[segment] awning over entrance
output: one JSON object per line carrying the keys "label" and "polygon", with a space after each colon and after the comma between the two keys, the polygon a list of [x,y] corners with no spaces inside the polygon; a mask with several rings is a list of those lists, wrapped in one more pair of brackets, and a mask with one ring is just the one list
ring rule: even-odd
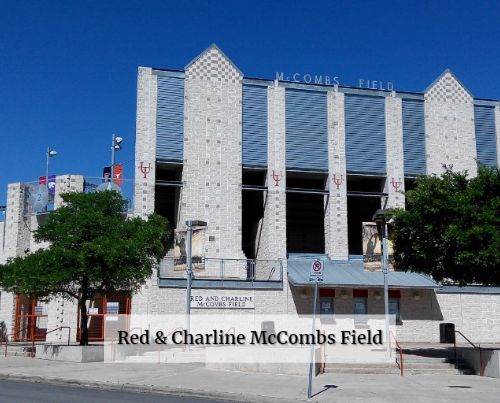
{"label": "awning over entrance", "polygon": [[[383,272],[372,272],[364,271],[362,260],[336,261],[324,260],[323,281],[319,286],[340,287],[383,287],[384,283]],[[428,289],[440,287],[431,278],[423,274],[406,272],[388,272],[388,281],[389,287],[396,288],[422,288]],[[310,269],[312,260],[300,259],[289,259],[287,264],[288,270],[288,278],[291,284],[295,286],[313,286],[314,283],[309,282]]]}

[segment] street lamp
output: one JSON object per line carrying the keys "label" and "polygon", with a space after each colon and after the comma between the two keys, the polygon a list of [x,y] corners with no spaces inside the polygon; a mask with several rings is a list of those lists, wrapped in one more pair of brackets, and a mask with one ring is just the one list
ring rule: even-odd
{"label": "street lamp", "polygon": [[124,138],[115,135],[114,133],[112,136],[111,157],[111,178],[110,182],[113,183],[114,179],[114,173],[115,157],[115,153],[116,151],[120,151],[122,148],[121,143],[122,145],[123,139]]}
{"label": "street lamp", "polygon": [[[190,333],[190,325],[191,303],[190,305],[191,298],[191,294],[192,272],[193,274],[192,265],[192,243],[193,227],[206,227],[208,223],[203,221],[197,220],[186,220],[187,232],[187,249],[186,264],[187,286],[187,292],[186,315],[186,329],[187,333]],[[187,350],[189,350],[189,343],[187,346]]]}
{"label": "street lamp", "polygon": [[49,162],[51,157],[55,157],[57,155],[57,151],[49,149],[51,148],[49,147],[47,147],[46,158],[46,165],[45,180],[45,184],[47,187],[48,189],[49,183]]}
{"label": "street lamp", "polygon": [[384,305],[385,325],[386,339],[387,349],[387,353],[389,353],[390,338],[389,329],[389,307],[388,284],[388,252],[387,229],[387,222],[384,209],[378,209],[374,214],[372,219],[381,227],[382,247],[382,269],[384,281]]}

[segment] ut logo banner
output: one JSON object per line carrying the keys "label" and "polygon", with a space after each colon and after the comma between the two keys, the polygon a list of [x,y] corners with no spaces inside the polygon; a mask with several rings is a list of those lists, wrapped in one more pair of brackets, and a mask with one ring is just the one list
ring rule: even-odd
{"label": "ut logo banner", "polygon": [[[115,164],[114,166],[114,170],[113,174],[114,178],[113,182],[118,186],[122,186],[123,180],[123,164]],[[103,167],[103,182],[108,182],[111,175],[111,167],[109,166],[105,166],[107,167]]]}

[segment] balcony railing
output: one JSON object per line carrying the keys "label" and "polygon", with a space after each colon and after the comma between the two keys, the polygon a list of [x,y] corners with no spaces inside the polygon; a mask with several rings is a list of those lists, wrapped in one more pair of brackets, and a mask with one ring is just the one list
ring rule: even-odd
{"label": "balcony railing", "polygon": [[[192,282],[193,288],[258,288],[281,289],[283,285],[283,265],[281,260],[240,259],[203,257],[202,259],[193,262],[193,278]],[[158,273],[159,281],[159,285],[165,287],[186,287],[186,262],[185,258],[175,259],[172,257],[165,257],[160,264]]]}

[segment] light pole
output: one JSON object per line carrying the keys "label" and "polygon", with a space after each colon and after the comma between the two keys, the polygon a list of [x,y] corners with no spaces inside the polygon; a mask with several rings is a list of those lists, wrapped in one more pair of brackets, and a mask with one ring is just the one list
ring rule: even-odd
{"label": "light pole", "polygon": [[111,157],[111,175],[110,182],[114,184],[114,173],[115,157],[115,153],[116,151],[120,151],[122,148],[121,143],[122,145],[123,139],[124,138],[115,135],[114,133],[112,136]]}
{"label": "light pole", "polygon": [[382,248],[382,269],[384,281],[384,305],[385,325],[386,341],[387,353],[389,354],[390,337],[389,330],[389,310],[388,275],[388,252],[387,229],[387,223],[385,215],[385,210],[379,209],[373,214],[373,219],[377,224],[381,226]]}
{"label": "light pole", "polygon": [[[190,320],[191,308],[190,304],[191,298],[191,294],[192,272],[193,274],[192,265],[192,243],[193,227],[206,227],[207,223],[203,221],[197,220],[186,220],[187,234],[187,249],[186,264],[187,286],[186,293],[187,291],[186,314],[186,329],[187,333],[190,333]],[[187,350],[189,350],[189,343],[187,346]]]}
{"label": "light pole", "polygon": [[49,182],[49,169],[50,159],[51,157],[55,157],[57,155],[57,151],[49,149],[51,148],[49,147],[47,147],[46,157],[46,161],[45,180],[45,184],[47,187],[48,190]]}

